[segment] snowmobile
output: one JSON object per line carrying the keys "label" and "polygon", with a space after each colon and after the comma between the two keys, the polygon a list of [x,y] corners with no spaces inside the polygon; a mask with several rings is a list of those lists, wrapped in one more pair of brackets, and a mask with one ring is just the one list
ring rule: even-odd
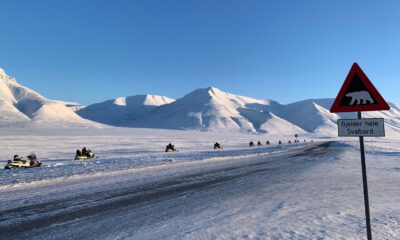
{"label": "snowmobile", "polygon": [[262,143],[259,141],[258,140],[257,146],[262,146]]}
{"label": "snowmobile", "polygon": [[268,139],[266,142],[266,145],[270,145],[270,143]]}
{"label": "snowmobile", "polygon": [[216,142],[214,145],[214,149],[222,149],[222,147],[220,143]]}
{"label": "snowmobile", "polygon": [[254,147],[254,144],[252,140],[249,144],[249,147]]}
{"label": "snowmobile", "polygon": [[177,151],[174,145],[170,143],[166,146],[165,152],[176,152]]}
{"label": "snowmobile", "polygon": [[13,160],[9,160],[4,168],[6,169],[19,168],[27,168],[40,167],[42,164],[37,158],[35,154],[32,154],[26,157],[28,157],[28,160],[23,159],[17,155],[14,155],[14,156]]}
{"label": "snowmobile", "polygon": [[95,158],[95,154],[89,149],[87,151],[85,147],[81,152],[79,149],[76,151],[75,160],[87,160]]}

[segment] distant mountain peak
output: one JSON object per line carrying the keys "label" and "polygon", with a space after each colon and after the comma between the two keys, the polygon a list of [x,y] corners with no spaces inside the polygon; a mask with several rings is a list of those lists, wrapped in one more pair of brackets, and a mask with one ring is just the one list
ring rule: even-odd
{"label": "distant mountain peak", "polygon": [[115,105],[124,106],[126,106],[126,97],[119,97],[115,99],[114,102]]}
{"label": "distant mountain peak", "polygon": [[5,69],[0,68],[0,80],[2,80],[6,82],[4,83],[15,82],[16,82],[15,78],[12,77],[8,75],[7,74],[4,70]]}
{"label": "distant mountain peak", "polygon": [[[187,129],[205,131],[259,133],[286,135],[290,135],[302,133],[315,133],[330,136],[337,136],[337,118],[355,118],[354,113],[331,114],[329,109],[334,99],[308,99],[284,105],[272,100],[252,98],[225,92],[215,87],[209,87],[196,89],[175,101],[168,97],[149,94],[115,98],[85,107],[78,103],[50,100],[17,82],[13,77],[8,76],[4,70],[0,68],[0,127],[9,126],[27,126],[32,125],[46,127],[77,127],[102,126],[85,119],[114,126],[178,129]],[[389,111],[375,112],[366,112],[363,116],[373,118],[384,118],[388,136],[400,136],[400,107],[390,103],[392,107]]]}
{"label": "distant mountain peak", "polygon": [[212,95],[217,95],[226,94],[226,93],[215,87],[210,87],[206,88],[208,92]]}
{"label": "distant mountain peak", "polygon": [[164,96],[155,95],[149,94],[143,96],[145,96],[143,103],[144,105],[151,106],[158,106],[171,103],[171,102],[175,101],[174,99]]}
{"label": "distant mountain peak", "polygon": [[99,124],[86,120],[77,115],[74,111],[67,107],[65,102],[47,99],[38,93],[18,83],[14,78],[7,75],[3,69],[0,69],[0,126],[26,126],[30,125],[50,127],[80,127],[99,126]]}
{"label": "distant mountain peak", "polygon": [[117,126],[130,126],[133,121],[155,110],[160,106],[171,103],[176,100],[163,96],[147,94],[148,95],[137,95],[125,97],[119,97],[115,99],[107,100],[103,102],[90,105],[77,111],[80,116],[84,118],[102,123]]}
{"label": "distant mountain peak", "polygon": [[273,101],[256,99],[224,92],[217,88],[213,87],[208,87],[194,90],[174,102],[161,106],[155,111],[150,113],[134,122],[133,125],[137,127],[163,128],[178,129],[190,129],[207,131],[250,132],[276,133],[281,131],[283,134],[296,132],[301,134],[305,131],[281,118],[269,113],[267,109],[274,109],[281,104]]}

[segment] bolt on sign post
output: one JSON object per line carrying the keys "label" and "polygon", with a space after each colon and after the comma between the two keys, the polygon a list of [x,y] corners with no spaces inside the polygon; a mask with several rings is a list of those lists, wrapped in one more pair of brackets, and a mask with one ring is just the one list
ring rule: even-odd
{"label": "bolt on sign post", "polygon": [[338,135],[341,137],[359,137],[360,145],[362,172],[366,221],[367,234],[368,240],[372,240],[370,217],[367,178],[364,144],[364,137],[385,137],[384,126],[384,119],[380,118],[362,119],[362,111],[371,111],[390,110],[389,106],[376,89],[357,63],[354,63],[351,68],[349,73],[332,106],[330,112],[334,113],[343,112],[357,112],[358,119],[338,119]]}

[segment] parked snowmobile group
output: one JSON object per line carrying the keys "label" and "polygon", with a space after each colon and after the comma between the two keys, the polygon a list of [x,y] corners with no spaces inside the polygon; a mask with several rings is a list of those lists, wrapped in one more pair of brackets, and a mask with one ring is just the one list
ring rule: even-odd
{"label": "parked snowmobile group", "polygon": [[[5,164],[4,169],[23,168],[27,168],[40,167],[43,165],[42,164],[39,159],[38,159],[34,153],[33,153],[28,156],[27,155],[27,159],[24,159],[18,155],[14,155],[13,159],[12,160],[8,160],[6,166]],[[77,149],[79,150],[76,151],[75,160],[85,160],[92,159],[96,156],[95,155],[91,150],[85,147],[81,150]]]}
{"label": "parked snowmobile group", "polygon": [[169,143],[166,147],[165,152],[176,152],[177,151],[175,147],[172,143]]}
{"label": "parked snowmobile group", "polygon": [[85,160],[92,159],[96,156],[95,155],[91,150],[86,148],[87,147],[83,147],[83,149],[81,150],[76,150],[76,153],[75,160]]}
{"label": "parked snowmobile group", "polygon": [[217,141],[214,145],[214,149],[222,149],[222,145],[218,142]]}
{"label": "parked snowmobile group", "polygon": [[[254,147],[255,145],[253,141],[250,141],[249,143],[249,147]],[[261,141],[258,141],[257,144],[257,146],[262,146],[262,145]],[[298,139],[294,140],[294,143],[300,143],[300,140],[296,140]],[[269,140],[267,140],[266,143],[266,145],[270,145],[271,144]],[[278,142],[279,145],[283,144],[283,143],[280,139]],[[288,144],[290,144],[293,142],[290,140],[288,140]],[[304,144],[305,143],[308,141],[304,140]],[[311,142],[313,142],[312,139]]]}
{"label": "parked snowmobile group", "polygon": [[40,167],[42,164],[39,160],[34,153],[33,153],[26,157],[29,158],[26,160],[21,157],[17,156],[19,155],[14,155],[13,159],[12,160],[8,160],[6,166],[4,167],[5,169],[20,168],[27,168]]}
{"label": "parked snowmobile group", "polygon": [[[171,143],[169,143],[166,147],[165,152],[173,152],[177,151],[175,147],[176,146]],[[213,149],[217,150],[218,149],[223,149],[222,145],[218,142],[215,142],[213,146]],[[249,147],[254,147],[255,145],[256,144],[252,141],[249,142]],[[264,146],[263,145],[261,141],[257,141],[257,146],[262,147],[260,146]],[[265,145],[270,145],[271,143],[268,139],[265,143]],[[283,143],[280,139],[278,142],[279,145],[283,144]],[[293,142],[297,143],[301,142],[298,140],[296,140]],[[290,139],[288,142],[290,145],[292,142]],[[306,140],[303,141],[306,142]]]}
{"label": "parked snowmobile group", "polygon": [[[253,141],[250,141],[249,143],[249,147],[254,147],[255,145]],[[258,145],[259,147],[262,146],[262,142],[260,141],[258,141],[257,143],[257,147]],[[270,142],[268,141],[266,141],[266,145],[270,145]]]}
{"label": "parked snowmobile group", "polygon": [[[28,155],[26,160],[21,157],[14,155],[13,159],[8,161],[4,168],[6,169],[19,168],[28,168],[39,167],[43,164],[39,160],[34,153]],[[76,150],[75,160],[87,160],[95,158],[95,154],[89,149],[83,146],[82,150]],[[178,152],[174,144],[170,143],[165,147],[165,152]],[[219,142],[215,142],[212,148],[216,150],[219,149],[223,149],[223,146]],[[255,145],[253,141],[249,141],[249,147],[254,147]],[[257,146],[262,146],[261,141],[257,141]],[[266,146],[271,144],[269,140],[266,140]],[[278,142],[279,145],[284,144],[280,139]],[[299,143],[300,141],[296,139],[294,142]],[[290,144],[292,143],[289,139],[288,143]],[[306,142],[306,140],[303,141]],[[313,140],[310,141],[313,142]]]}

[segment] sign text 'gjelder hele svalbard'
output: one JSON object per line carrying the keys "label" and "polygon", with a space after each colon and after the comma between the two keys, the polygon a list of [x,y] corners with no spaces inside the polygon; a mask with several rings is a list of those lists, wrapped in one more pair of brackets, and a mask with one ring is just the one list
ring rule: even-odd
{"label": "sign text 'gjelder hele svalbard'", "polygon": [[360,136],[369,137],[385,137],[384,124],[384,118],[366,118],[364,119],[338,119],[338,135],[342,137],[356,137]]}

